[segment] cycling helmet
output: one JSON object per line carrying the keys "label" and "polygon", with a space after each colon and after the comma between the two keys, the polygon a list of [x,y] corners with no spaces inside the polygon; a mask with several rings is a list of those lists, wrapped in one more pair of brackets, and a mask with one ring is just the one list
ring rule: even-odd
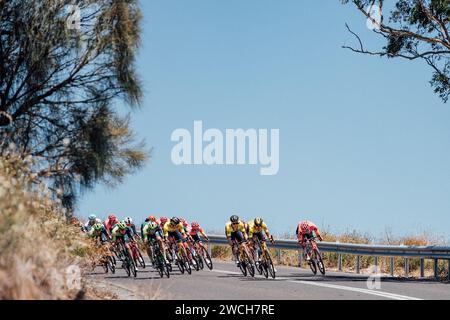
{"label": "cycling helmet", "polygon": [[238,223],[239,221],[239,217],[237,215],[233,215],[230,217],[230,221],[233,223]]}
{"label": "cycling helmet", "polygon": [[98,231],[102,230],[103,226],[102,224],[98,223],[97,223],[93,226],[93,230]]}
{"label": "cycling helmet", "polygon": [[117,225],[120,230],[125,230],[127,227],[126,223],[122,222],[119,222]]}
{"label": "cycling helmet", "polygon": [[258,227],[262,225],[263,221],[263,219],[259,217],[258,217],[254,219],[254,222],[255,226],[259,226]]}
{"label": "cycling helmet", "polygon": [[177,225],[180,223],[180,219],[176,217],[172,217],[170,221],[172,224]]}
{"label": "cycling helmet", "polygon": [[110,214],[108,217],[109,220],[113,220],[117,219],[115,215],[114,214]]}
{"label": "cycling helmet", "polygon": [[154,229],[158,228],[158,224],[156,222],[152,221],[149,223],[149,227],[150,229]]}
{"label": "cycling helmet", "polygon": [[199,223],[197,222],[192,222],[191,225],[192,228],[199,228]]}
{"label": "cycling helmet", "polygon": [[149,221],[156,221],[156,217],[152,215],[151,214],[148,218]]}
{"label": "cycling helmet", "polygon": [[310,232],[310,228],[309,224],[305,221],[303,221],[302,223],[301,221],[300,228],[303,233],[308,233]]}
{"label": "cycling helmet", "polygon": [[164,223],[168,221],[168,218],[166,217],[161,217],[160,219],[161,223]]}
{"label": "cycling helmet", "polygon": [[97,218],[95,214],[91,214],[88,218],[90,221],[96,220],[96,218]]}
{"label": "cycling helmet", "polygon": [[132,218],[130,217],[126,217],[124,221],[127,225],[131,225],[133,222]]}
{"label": "cycling helmet", "polygon": [[188,226],[188,224],[186,220],[184,218],[180,217],[179,219],[181,223],[185,226]]}

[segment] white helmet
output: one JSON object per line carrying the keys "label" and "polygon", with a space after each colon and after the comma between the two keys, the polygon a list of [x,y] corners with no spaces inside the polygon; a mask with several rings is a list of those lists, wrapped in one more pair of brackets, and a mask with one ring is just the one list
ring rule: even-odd
{"label": "white helmet", "polygon": [[132,224],[133,222],[133,221],[131,217],[126,217],[124,221],[126,224]]}

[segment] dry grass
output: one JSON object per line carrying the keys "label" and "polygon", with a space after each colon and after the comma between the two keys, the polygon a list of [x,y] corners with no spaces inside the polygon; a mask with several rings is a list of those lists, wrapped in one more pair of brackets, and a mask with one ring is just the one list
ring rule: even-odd
{"label": "dry grass", "polygon": [[107,293],[98,291],[86,284],[84,277],[85,270],[92,265],[92,261],[97,258],[91,243],[82,236],[80,229],[73,225],[67,223],[63,210],[57,201],[52,200],[50,193],[44,185],[36,186],[29,169],[31,159],[23,159],[11,152],[8,156],[0,159],[0,299],[75,299],[98,298],[113,298],[114,296]]}

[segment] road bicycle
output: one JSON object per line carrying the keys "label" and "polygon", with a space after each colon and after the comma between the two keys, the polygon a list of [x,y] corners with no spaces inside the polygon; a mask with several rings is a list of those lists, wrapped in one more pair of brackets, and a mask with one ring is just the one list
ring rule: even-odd
{"label": "road bicycle", "polygon": [[189,239],[188,242],[188,246],[190,254],[190,255],[194,261],[195,261],[193,265],[196,271],[202,270],[204,269],[204,265],[203,260],[199,253],[198,253],[197,249],[194,245],[194,243],[192,239]]}
{"label": "road bicycle", "polygon": [[243,241],[239,243],[235,240],[233,246],[237,246],[238,248],[238,253],[239,251],[238,257],[239,267],[244,276],[247,276],[248,273],[252,277],[254,277],[255,273],[255,265],[252,256],[248,247],[247,241]]}
{"label": "road bicycle", "polygon": [[319,269],[320,273],[324,276],[326,272],[325,267],[322,256],[316,242],[317,237],[311,237],[313,238],[306,239],[306,246],[305,250],[306,256],[310,258],[308,262],[309,265],[314,275],[318,274],[317,273],[317,269]]}
{"label": "road bicycle", "polygon": [[102,259],[101,260],[103,263],[103,267],[105,271],[105,273],[108,273],[108,269],[113,274],[115,274],[116,266],[116,261],[113,254],[110,249],[103,246],[104,250],[106,251],[104,254]]}
{"label": "road bicycle", "polygon": [[171,265],[167,263],[157,241],[153,240],[152,239],[150,244],[152,249],[151,251],[152,253],[152,261],[154,261],[154,264],[155,268],[158,272],[162,279],[165,274],[168,279],[170,277]]}
{"label": "road bicycle", "polygon": [[259,274],[264,274],[265,278],[268,278],[269,274],[274,280],[276,276],[275,266],[274,268],[272,257],[271,257],[270,252],[265,241],[261,241],[258,237],[255,237],[254,244],[254,249],[253,249],[255,264]]}
{"label": "road bicycle", "polygon": [[143,268],[147,267],[146,266],[145,261],[141,252],[141,251],[136,243],[137,242],[130,242],[130,247],[133,257],[134,263],[136,266],[138,265]]}
{"label": "road bicycle", "polygon": [[130,255],[129,251],[128,250],[125,245],[125,241],[121,238],[118,243],[118,250],[122,259],[122,266],[126,272],[128,276],[131,276],[131,272],[135,278],[137,275],[136,264],[135,266],[134,260]]}
{"label": "road bicycle", "polygon": [[189,262],[184,245],[182,241],[176,243],[172,240],[169,240],[169,247],[170,255],[172,256],[173,262],[178,268],[183,275],[186,271],[189,274],[193,273],[192,272],[191,264]]}
{"label": "road bicycle", "polygon": [[211,257],[208,251],[204,245],[198,241],[195,241],[191,244],[194,249],[197,258],[197,262],[201,265],[200,268],[203,269],[205,263],[209,270],[213,270],[213,265]]}

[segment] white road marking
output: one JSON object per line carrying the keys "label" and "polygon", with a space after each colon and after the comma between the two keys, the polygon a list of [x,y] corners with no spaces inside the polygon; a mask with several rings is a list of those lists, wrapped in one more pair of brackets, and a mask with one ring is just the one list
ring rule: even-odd
{"label": "white road marking", "polygon": [[[372,295],[379,296],[390,299],[399,300],[424,300],[419,298],[402,295],[376,290],[359,288],[339,285],[330,284],[314,282],[310,281],[298,280],[292,280],[288,278],[282,277],[277,277],[277,279],[282,280],[293,283],[297,283],[316,286],[329,288],[339,290],[343,290],[362,293]],[[219,273],[232,274],[241,274],[240,272],[230,271],[224,270],[214,269],[210,271]]]}

